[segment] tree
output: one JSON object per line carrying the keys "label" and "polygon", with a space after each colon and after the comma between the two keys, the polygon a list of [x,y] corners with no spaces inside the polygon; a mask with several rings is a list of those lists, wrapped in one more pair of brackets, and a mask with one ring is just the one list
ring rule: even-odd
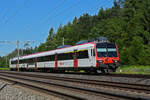
{"label": "tree", "polygon": [[[62,26],[61,24],[55,33],[53,28],[50,28],[48,35],[45,42],[40,44],[39,46],[34,48],[35,49],[24,50],[25,54],[32,53],[33,51],[37,52],[55,49],[59,46],[62,45],[62,40],[64,36],[66,46],[67,45],[75,45],[75,43],[81,40],[92,39],[98,37],[104,36],[108,38],[110,41],[118,43],[117,44],[119,49],[120,59],[120,63],[122,64],[129,65],[133,64],[140,65],[150,65],[150,0],[114,0],[114,7],[105,9],[101,8],[100,9],[97,15],[92,16],[87,13],[79,17],[79,18],[75,17],[72,22],[68,22],[66,25]],[[9,58],[13,57],[17,55],[17,50],[15,50],[7,56]],[[1,60],[0,64],[3,65],[5,60],[2,56],[0,59]]]}

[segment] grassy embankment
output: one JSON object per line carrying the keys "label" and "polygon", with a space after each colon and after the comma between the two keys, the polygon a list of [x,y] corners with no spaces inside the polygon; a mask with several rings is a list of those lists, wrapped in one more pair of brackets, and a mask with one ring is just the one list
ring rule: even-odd
{"label": "grassy embankment", "polygon": [[0,68],[0,70],[10,70],[10,68]]}
{"label": "grassy embankment", "polygon": [[[121,66],[117,69],[116,73],[118,74],[122,73],[120,74],[149,74],[150,76],[150,66],[140,66],[132,65],[130,66]],[[10,70],[10,68],[0,68],[0,70]]]}
{"label": "grassy embankment", "polygon": [[150,66],[138,66],[132,65],[130,66],[122,66],[117,69],[116,73],[129,74],[149,74],[150,76]]}

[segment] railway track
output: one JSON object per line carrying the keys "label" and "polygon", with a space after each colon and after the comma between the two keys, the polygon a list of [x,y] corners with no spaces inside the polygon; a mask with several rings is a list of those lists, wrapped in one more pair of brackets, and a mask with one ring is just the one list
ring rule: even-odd
{"label": "railway track", "polygon": [[[60,95],[66,99],[70,98],[71,99],[85,100],[90,99],[88,100],[107,99],[129,99],[136,100],[134,99],[140,100],[138,99],[144,100],[148,100],[150,97],[150,87],[147,85],[141,85],[133,84],[121,83],[111,82],[91,80],[75,78],[60,77],[54,76],[49,76],[37,74],[28,73],[8,72],[0,72],[0,78],[6,79],[12,81],[12,80],[24,85],[29,85],[32,87],[43,89],[41,88],[45,87],[44,90],[47,91],[51,90],[49,91],[52,93]],[[73,97],[70,97],[71,96]]]}
{"label": "railway track", "polygon": [[[105,74],[99,73],[93,73],[79,72],[66,72],[64,73],[58,73],[60,74],[64,74],[68,75],[66,74],[71,75],[83,75],[88,76],[86,75],[94,76],[98,76],[96,75],[101,76],[106,76],[119,77],[123,77],[136,78],[150,78],[150,75],[136,74],[123,74],[109,73]],[[52,73],[52,72],[51,71],[51,73]],[[55,71],[55,73],[56,73],[56,72]]]}

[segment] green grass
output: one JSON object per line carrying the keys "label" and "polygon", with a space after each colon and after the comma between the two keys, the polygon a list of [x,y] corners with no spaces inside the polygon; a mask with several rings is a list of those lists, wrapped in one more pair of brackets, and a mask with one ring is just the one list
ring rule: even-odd
{"label": "green grass", "polygon": [[116,73],[127,74],[149,74],[150,76],[150,66],[140,66],[132,65],[130,66],[122,66],[117,69]]}
{"label": "green grass", "polygon": [[[119,74],[146,74],[150,75],[150,66],[141,66],[131,65],[129,66],[121,66],[117,69],[116,73]],[[10,68],[0,68],[0,70],[10,70]],[[79,71],[82,72],[84,71]]]}
{"label": "green grass", "polygon": [[10,68],[0,68],[0,70],[10,70]]}

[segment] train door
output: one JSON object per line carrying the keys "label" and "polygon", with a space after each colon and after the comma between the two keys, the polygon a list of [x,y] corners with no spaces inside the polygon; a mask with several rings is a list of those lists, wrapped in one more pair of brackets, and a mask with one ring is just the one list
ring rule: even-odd
{"label": "train door", "polygon": [[94,66],[95,62],[95,55],[94,48],[92,47],[90,47],[89,52],[90,56],[89,57],[90,66]]}
{"label": "train door", "polygon": [[78,66],[78,58],[77,60],[78,55],[77,50],[75,50],[73,55],[74,63],[74,68],[76,69]]}
{"label": "train door", "polygon": [[58,58],[57,60],[58,56],[59,55],[55,54],[55,69],[59,68],[58,67]]}
{"label": "train door", "polygon": [[35,70],[37,70],[38,69],[37,64],[37,58],[35,58],[34,61],[35,66]]}

